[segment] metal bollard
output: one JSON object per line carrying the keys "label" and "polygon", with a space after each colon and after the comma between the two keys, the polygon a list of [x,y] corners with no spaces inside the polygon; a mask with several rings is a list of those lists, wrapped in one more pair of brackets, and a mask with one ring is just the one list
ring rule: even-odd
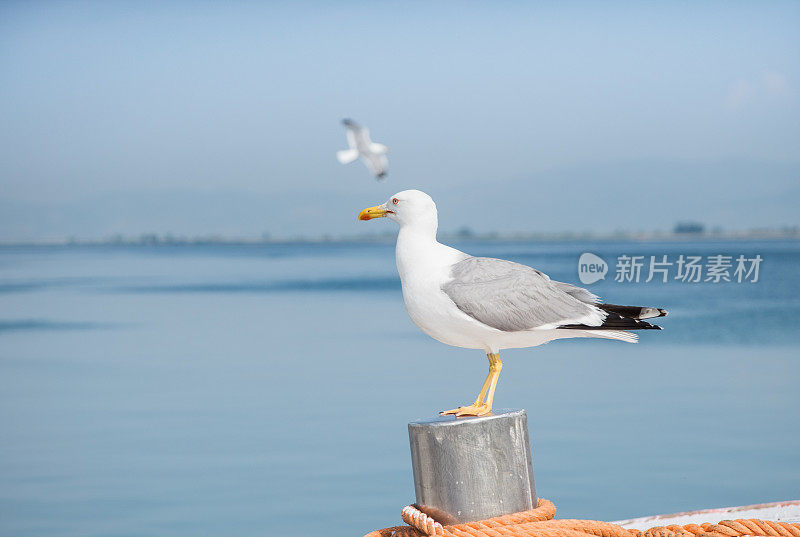
{"label": "metal bollard", "polygon": [[536,506],[537,502],[526,414],[524,410],[498,410],[490,416],[456,418],[452,416],[443,416],[412,422],[408,424],[417,507],[443,524],[463,523],[530,509]]}

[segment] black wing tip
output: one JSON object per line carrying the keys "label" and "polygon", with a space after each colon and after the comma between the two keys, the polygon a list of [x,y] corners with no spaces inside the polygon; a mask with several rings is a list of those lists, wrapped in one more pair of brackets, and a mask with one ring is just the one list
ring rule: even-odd
{"label": "black wing tip", "polygon": [[377,174],[376,175],[377,179],[379,180],[383,180],[388,174],[389,173],[384,171]]}
{"label": "black wing tip", "polygon": [[655,325],[642,320],[624,316],[614,312],[609,312],[601,325],[595,326],[591,326],[579,324],[563,325],[557,328],[566,329],[597,330],[662,330],[661,326]]}
{"label": "black wing tip", "polygon": [[345,118],[341,121],[343,125],[348,126],[357,126],[357,123],[353,120],[349,118]]}
{"label": "black wing tip", "polygon": [[612,304],[600,303],[602,304],[596,304],[597,307],[609,313],[616,313],[624,317],[629,317],[638,320],[644,319],[664,317],[668,315],[667,309],[653,307],[639,306],[627,306]]}
{"label": "black wing tip", "polygon": [[653,315],[646,318],[658,318],[667,316],[670,313],[666,310],[667,309],[651,307],[653,308],[643,308],[643,312],[645,310],[652,310]]}

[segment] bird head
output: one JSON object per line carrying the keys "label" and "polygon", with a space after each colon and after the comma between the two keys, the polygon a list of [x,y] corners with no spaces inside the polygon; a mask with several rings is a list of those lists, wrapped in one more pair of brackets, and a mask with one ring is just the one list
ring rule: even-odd
{"label": "bird head", "polygon": [[370,220],[376,218],[386,217],[398,223],[401,227],[409,225],[434,225],[434,231],[438,223],[438,217],[436,205],[430,196],[420,190],[406,190],[395,194],[384,204],[364,209],[358,216],[358,220]]}

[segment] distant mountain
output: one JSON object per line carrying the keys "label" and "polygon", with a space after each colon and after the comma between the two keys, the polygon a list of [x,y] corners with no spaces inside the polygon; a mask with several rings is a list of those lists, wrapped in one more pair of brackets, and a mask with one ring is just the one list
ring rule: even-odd
{"label": "distant mountain", "polygon": [[798,224],[797,201],[800,197],[800,163],[781,163],[738,160],[705,161],[638,160],[633,161],[575,165],[512,179],[489,180],[447,192],[447,204],[439,202],[440,220],[449,230],[466,225],[477,231],[497,229],[530,232],[586,231],[605,232],[616,231],[671,230],[676,221],[699,220],[712,228],[745,229]]}
{"label": "distant mountain", "polygon": [[328,188],[303,189],[302,181],[276,192],[231,190],[151,189],[101,192],[67,203],[42,203],[5,199],[0,195],[0,240],[34,240],[74,237],[94,239],[120,234],[134,236],[144,233],[172,234],[178,236],[218,235],[256,238],[266,232],[275,237],[357,234],[363,231],[380,232],[391,228],[388,222],[357,223],[355,216],[362,207],[382,202],[393,192],[413,187],[428,191],[438,203],[441,229],[451,231],[466,227],[476,232],[592,232],[670,230],[677,221],[702,221],[711,228],[741,229],[798,225],[797,202],[800,197],[800,164],[730,160],[710,162],[704,161],[644,160],[574,165],[514,178],[491,178],[458,186],[443,186],[430,178],[426,184],[395,175],[381,187],[366,183],[333,184]]}

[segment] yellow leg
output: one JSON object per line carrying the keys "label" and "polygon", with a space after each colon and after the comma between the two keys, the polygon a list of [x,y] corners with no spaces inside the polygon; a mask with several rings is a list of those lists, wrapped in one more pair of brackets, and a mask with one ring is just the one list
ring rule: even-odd
{"label": "yellow leg", "polygon": [[490,362],[490,372],[494,372],[488,392],[486,403],[488,406],[490,412],[493,405],[493,399],[495,391],[503,365],[498,354],[490,354],[488,355]]}
{"label": "yellow leg", "polygon": [[491,369],[488,374],[474,403],[473,402],[473,406],[477,406],[484,401],[487,392],[489,388],[491,383],[492,376]]}
{"label": "yellow leg", "polygon": [[472,416],[481,416],[491,413],[495,389],[498,381],[500,372],[502,368],[502,363],[498,354],[490,353],[487,356],[490,362],[488,375],[475,401],[472,405],[459,407],[455,409],[440,412],[441,415]]}

